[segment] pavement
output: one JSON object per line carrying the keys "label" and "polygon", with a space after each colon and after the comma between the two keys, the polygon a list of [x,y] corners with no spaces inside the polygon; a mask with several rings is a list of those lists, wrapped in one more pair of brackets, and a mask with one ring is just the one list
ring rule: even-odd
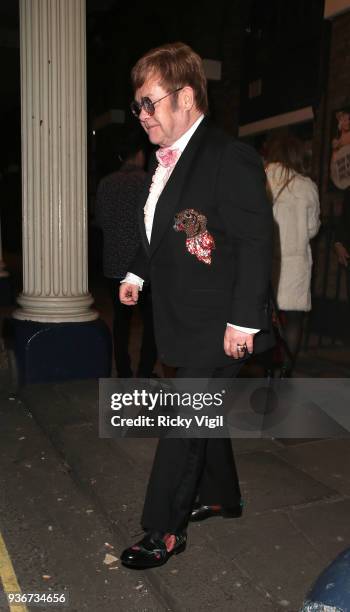
{"label": "pavement", "polygon": [[[2,437],[0,456],[0,529],[22,592],[64,591],[70,595],[69,612],[151,611],[196,612],[202,610],[248,612],[298,611],[311,584],[335,556],[350,545],[350,439],[237,439],[233,441],[245,504],[243,516],[238,519],[217,518],[189,526],[187,550],[162,567],[146,571],[132,571],[123,567],[119,560],[121,550],[142,537],[139,518],[156,443],[155,439],[133,438],[115,440],[98,438],[98,381],[90,380],[51,384],[29,385],[19,390],[13,389],[4,354],[0,360],[0,422]],[[298,377],[350,377],[350,347],[341,346],[317,347],[316,343],[308,352],[300,355],[297,366]],[[137,324],[134,331],[134,343],[138,342]],[[9,610],[3,599],[0,610]]]}
{"label": "pavement", "polygon": [[[72,381],[67,383],[30,385],[14,395],[3,371],[0,415],[2,436],[1,464],[2,486],[0,527],[6,542],[22,589],[70,591],[70,611],[156,610],[190,611],[213,610],[258,612],[284,610],[293,612],[299,609],[308,589],[321,570],[350,544],[350,440],[235,440],[234,445],[246,507],[242,518],[229,520],[218,518],[190,526],[188,546],[184,553],[171,559],[165,566],[145,572],[133,572],[122,567],[118,559],[121,550],[142,536],[138,522],[156,441],[142,438],[114,440],[98,438],[98,381]],[[110,565],[104,562],[110,553],[112,561]]]}

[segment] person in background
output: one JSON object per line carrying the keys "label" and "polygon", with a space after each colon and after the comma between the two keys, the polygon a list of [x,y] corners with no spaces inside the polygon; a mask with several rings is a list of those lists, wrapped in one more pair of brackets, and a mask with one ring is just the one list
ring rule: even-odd
{"label": "person in background", "polygon": [[[334,239],[334,247],[339,264],[343,266],[346,271],[348,304],[350,305],[350,267],[349,263],[350,255],[350,188],[344,189],[344,197],[343,201],[342,212],[340,216],[337,220]],[[347,333],[349,334],[349,329]]]}
{"label": "person in background", "polygon": [[[114,308],[113,327],[113,336],[115,363],[118,376],[126,378],[133,376],[129,351],[129,342],[132,313],[131,309],[121,303],[118,296],[120,280],[124,278],[138,249],[140,241],[137,214],[137,202],[144,185],[146,174],[144,170],[145,162],[145,156],[143,144],[140,137],[131,135],[124,147],[122,155],[122,164],[119,170],[103,178],[99,183],[96,201],[96,222],[103,234],[103,269],[104,275],[109,281]],[[154,334],[151,296],[149,287],[145,289],[139,301],[139,306],[143,324],[143,334],[137,376],[147,378],[151,377],[157,357]]]}
{"label": "person in background", "polygon": [[272,283],[283,327],[287,347],[282,366],[282,376],[289,376],[292,372],[300,346],[304,313],[311,310],[311,283],[312,257],[310,241],[318,232],[320,225],[320,207],[317,185],[305,175],[303,143],[294,136],[286,134],[271,140],[266,149],[265,159],[268,188],[271,195],[275,225]]}
{"label": "person in background", "polygon": [[345,110],[341,110],[336,113],[336,118],[338,122],[338,129],[337,136],[332,141],[332,147],[333,151],[337,151],[343,147],[350,144],[350,113]]}

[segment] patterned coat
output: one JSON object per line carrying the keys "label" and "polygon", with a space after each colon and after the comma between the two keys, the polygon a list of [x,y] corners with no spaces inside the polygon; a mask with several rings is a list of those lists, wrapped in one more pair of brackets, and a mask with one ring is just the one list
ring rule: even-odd
{"label": "patterned coat", "polygon": [[142,169],[135,165],[125,164],[120,170],[105,177],[101,180],[97,191],[96,208],[96,221],[103,233],[103,269],[105,277],[120,279],[124,278],[138,249],[140,241],[137,213],[138,198],[145,182],[146,174]]}

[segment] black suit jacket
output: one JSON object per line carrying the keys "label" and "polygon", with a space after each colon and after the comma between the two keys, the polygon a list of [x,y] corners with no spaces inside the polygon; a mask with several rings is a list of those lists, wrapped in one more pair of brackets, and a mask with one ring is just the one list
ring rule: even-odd
{"label": "black suit jacket", "polygon": [[[255,350],[264,350],[272,344],[268,298],[272,247],[272,210],[266,196],[264,170],[260,159],[253,149],[231,138],[204,119],[195,132],[176,165],[157,203],[150,245],[145,232],[143,212],[155,166],[151,168],[140,204],[140,221],[142,245],[130,271],[151,283],[156,340],[161,361],[171,366],[204,367],[220,367],[232,363],[232,359],[224,354],[223,340],[227,322],[263,330],[255,338]],[[186,250],[186,234],[174,230],[174,215],[186,209],[194,209],[207,217],[207,229],[215,241],[211,264],[204,263]]]}

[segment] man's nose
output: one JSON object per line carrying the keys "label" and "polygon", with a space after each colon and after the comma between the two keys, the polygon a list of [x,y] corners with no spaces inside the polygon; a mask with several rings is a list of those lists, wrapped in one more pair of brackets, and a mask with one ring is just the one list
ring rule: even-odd
{"label": "man's nose", "polygon": [[143,107],[141,107],[141,111],[138,118],[140,120],[138,121],[144,122],[149,116],[146,111],[145,111]]}
{"label": "man's nose", "polygon": [[151,114],[150,114],[145,110],[143,106],[142,105],[141,110],[139,117],[139,119],[142,123],[143,122],[151,117]]}

